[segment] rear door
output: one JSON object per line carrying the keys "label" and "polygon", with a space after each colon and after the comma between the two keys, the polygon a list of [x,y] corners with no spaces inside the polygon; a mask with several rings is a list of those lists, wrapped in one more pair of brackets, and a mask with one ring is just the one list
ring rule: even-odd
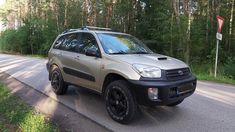
{"label": "rear door", "polygon": [[78,49],[81,41],[81,35],[78,33],[72,33],[64,36],[65,38],[63,42],[60,47],[61,54],[59,58],[61,63],[61,68],[63,72],[62,73],[65,81],[74,84],[80,84],[81,80],[76,76],[76,72],[78,67],[77,64],[78,66],[77,58],[78,60]]}

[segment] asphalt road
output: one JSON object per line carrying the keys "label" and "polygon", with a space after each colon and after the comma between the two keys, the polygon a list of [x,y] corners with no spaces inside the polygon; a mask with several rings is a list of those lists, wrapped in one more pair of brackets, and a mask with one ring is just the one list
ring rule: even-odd
{"label": "asphalt road", "polygon": [[171,132],[169,131],[184,132],[203,132],[207,131],[220,132],[235,132],[235,86],[201,81],[199,81],[196,92],[177,107],[172,108],[168,107],[141,107],[141,112],[139,117],[132,123],[128,125],[121,125],[112,120],[108,115],[105,109],[104,101],[100,96],[83,89],[71,86],[67,94],[63,96],[56,96],[51,89],[50,83],[48,80],[48,74],[46,70],[46,61],[48,60],[10,55],[0,54],[0,72],[4,72],[9,74],[18,80],[44,93],[50,97],[60,102],[81,114],[113,131],[118,131],[127,132],[131,131],[136,132],[164,131]]}

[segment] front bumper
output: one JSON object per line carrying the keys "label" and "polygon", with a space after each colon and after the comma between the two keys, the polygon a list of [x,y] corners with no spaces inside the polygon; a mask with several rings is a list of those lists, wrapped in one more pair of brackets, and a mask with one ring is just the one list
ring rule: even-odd
{"label": "front bumper", "polygon": [[[159,105],[166,105],[182,100],[187,97],[193,94],[196,88],[196,84],[197,80],[196,77],[192,76],[189,77],[181,80],[174,81],[166,80],[129,80],[129,82],[131,86],[131,90],[135,95],[138,103],[142,105],[150,106]],[[154,100],[149,99],[148,94],[148,88],[158,88],[158,99],[153,101]],[[184,89],[186,88],[185,92],[181,90]]]}

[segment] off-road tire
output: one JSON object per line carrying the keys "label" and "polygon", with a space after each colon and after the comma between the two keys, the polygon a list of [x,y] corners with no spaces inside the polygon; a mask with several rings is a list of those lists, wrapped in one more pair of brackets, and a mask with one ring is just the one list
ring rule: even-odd
{"label": "off-road tire", "polygon": [[105,91],[106,110],[112,119],[122,124],[127,124],[131,122],[134,118],[137,112],[137,106],[135,98],[129,89],[128,83],[126,81],[122,80],[116,80],[118,81],[111,82],[107,87]]}
{"label": "off-road tire", "polygon": [[63,77],[59,68],[58,67],[54,67],[53,69],[52,67],[51,76],[51,85],[53,89],[54,92],[58,95],[64,95],[67,91],[68,85],[64,82]]}

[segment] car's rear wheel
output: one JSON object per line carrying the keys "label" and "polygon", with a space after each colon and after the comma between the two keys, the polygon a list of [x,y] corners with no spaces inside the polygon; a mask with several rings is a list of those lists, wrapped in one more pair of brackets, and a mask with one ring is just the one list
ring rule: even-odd
{"label": "car's rear wheel", "polygon": [[166,105],[172,107],[173,107],[178,105],[183,102],[183,100],[179,100],[179,101]]}
{"label": "car's rear wheel", "polygon": [[52,69],[51,74],[51,85],[53,89],[54,92],[58,95],[62,95],[66,93],[68,85],[64,82],[62,75],[59,68],[57,67],[56,67]]}
{"label": "car's rear wheel", "polygon": [[120,123],[125,124],[129,123],[134,117],[137,111],[137,105],[134,97],[128,87],[128,83],[126,81],[122,80],[118,80],[109,84],[106,89],[105,94],[106,107],[107,111],[113,120],[114,120]]}

